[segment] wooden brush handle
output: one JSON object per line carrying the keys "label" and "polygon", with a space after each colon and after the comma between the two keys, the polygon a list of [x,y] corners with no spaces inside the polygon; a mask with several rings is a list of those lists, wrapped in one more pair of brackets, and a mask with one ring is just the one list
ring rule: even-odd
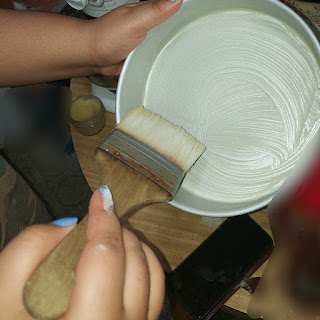
{"label": "wooden brush handle", "polygon": [[[34,318],[39,319],[53,320],[61,317],[66,311],[68,307],[74,285],[77,265],[82,252],[86,244],[86,233],[88,217],[87,215],[66,237],[39,267],[33,274],[25,286],[23,295],[26,308]],[[102,180],[102,184],[106,184],[110,187],[113,197],[117,214],[120,217],[129,212],[137,209],[149,204],[159,202],[167,202],[173,199],[170,194],[152,181],[107,153],[99,149],[96,154],[96,158],[101,171]]]}
{"label": "wooden brush handle", "polygon": [[88,218],[88,214],[63,240],[57,247],[39,267],[33,274],[25,286],[23,294],[24,302],[27,309],[34,318],[39,319],[57,319],[63,315],[67,310],[74,285],[76,269],[80,256],[86,243],[86,233]]}

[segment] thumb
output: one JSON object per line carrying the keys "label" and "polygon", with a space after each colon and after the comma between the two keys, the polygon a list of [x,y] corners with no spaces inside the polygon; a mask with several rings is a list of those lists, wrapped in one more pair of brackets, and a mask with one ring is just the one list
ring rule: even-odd
{"label": "thumb", "polygon": [[131,13],[132,15],[132,21],[136,21],[137,31],[142,34],[146,34],[149,30],[163,22],[169,18],[178,11],[182,4],[183,0],[151,0],[149,1],[141,2],[137,4],[133,5],[127,5],[134,7]]}

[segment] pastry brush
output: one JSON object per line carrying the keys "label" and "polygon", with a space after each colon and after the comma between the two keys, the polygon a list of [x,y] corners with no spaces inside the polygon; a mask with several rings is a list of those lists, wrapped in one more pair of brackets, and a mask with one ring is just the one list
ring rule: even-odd
{"label": "pastry brush", "polygon": [[[119,217],[132,212],[149,204],[163,202],[168,202],[172,200],[183,180],[184,176],[205,150],[205,146],[200,143],[184,130],[170,123],[159,116],[145,109],[141,105],[132,108],[96,151],[96,159],[100,167],[102,179],[101,184],[108,185],[112,193],[115,205],[115,211]],[[82,251],[86,244],[87,215],[67,236],[31,276],[24,289],[24,302],[27,309],[35,319],[57,319],[65,313],[68,307],[74,285],[76,269]]]}

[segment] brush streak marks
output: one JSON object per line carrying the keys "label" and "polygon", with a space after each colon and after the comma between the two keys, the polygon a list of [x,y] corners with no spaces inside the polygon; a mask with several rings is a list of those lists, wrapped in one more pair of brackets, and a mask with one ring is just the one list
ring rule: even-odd
{"label": "brush streak marks", "polygon": [[161,115],[166,119],[183,128],[207,147],[206,151],[186,176],[181,188],[191,192],[200,198],[228,202],[240,202],[258,199],[277,190],[305,148],[313,138],[320,125],[320,73],[319,62],[302,38],[281,22],[270,16],[252,11],[230,11],[206,16],[193,22],[174,37],[159,55],[148,78],[144,104],[146,108]]}

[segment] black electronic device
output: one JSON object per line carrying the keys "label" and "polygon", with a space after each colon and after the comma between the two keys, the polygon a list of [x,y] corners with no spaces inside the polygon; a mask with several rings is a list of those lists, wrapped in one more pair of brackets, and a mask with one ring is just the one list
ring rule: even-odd
{"label": "black electronic device", "polygon": [[[196,249],[171,273],[167,275],[167,280],[169,291],[178,303],[184,307],[191,319],[205,320],[210,319],[213,315],[238,288],[246,286],[250,288],[250,277],[254,272],[270,255],[273,248],[273,240],[254,220],[247,215],[240,216],[229,218],[219,227]],[[176,316],[174,319],[187,319],[185,318]]]}

